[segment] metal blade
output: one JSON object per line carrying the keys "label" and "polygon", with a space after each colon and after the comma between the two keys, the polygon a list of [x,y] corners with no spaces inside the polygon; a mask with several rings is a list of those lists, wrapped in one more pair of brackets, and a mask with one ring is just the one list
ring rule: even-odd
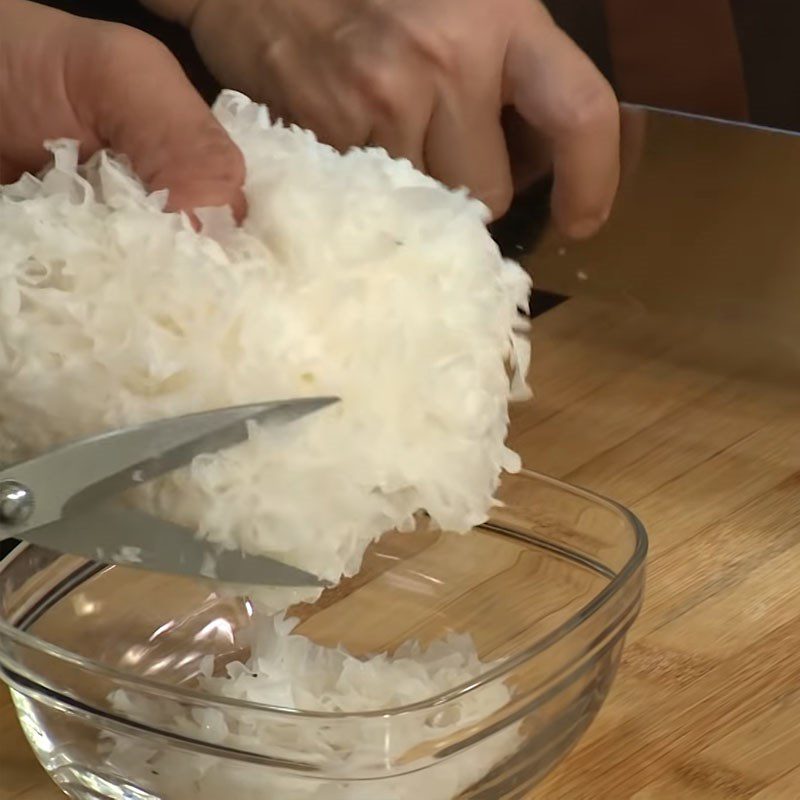
{"label": "metal blade", "polygon": [[83,515],[67,518],[46,526],[25,531],[21,538],[31,543],[56,551],[85,557],[91,560],[147,570],[195,577],[202,576],[218,581],[258,586],[295,587],[325,587],[325,583],[312,574],[267,557],[244,555],[237,551],[221,550],[215,545],[197,539],[190,530],[135,510],[105,505]]}
{"label": "metal blade", "polygon": [[623,173],[617,202],[608,223],[595,238],[581,242],[565,241],[550,224],[546,185],[519,198],[507,219],[498,226],[498,239],[506,253],[521,260],[533,277],[535,289],[571,296],[586,295],[645,312],[687,318],[730,338],[731,349],[748,357],[780,354],[785,366],[800,367],[800,316],[797,312],[800,283],[800,142],[798,134],[647,108],[627,106],[623,110]]}
{"label": "metal blade", "polygon": [[113,431],[71,443],[33,459],[0,471],[0,481],[15,481],[29,488],[34,500],[34,512],[25,522],[5,531],[8,535],[21,536],[28,530],[53,523],[64,517],[84,512],[119,492],[148,481],[189,463],[199,454],[216,452],[247,440],[249,422],[272,426],[282,426],[337,402],[337,398],[317,397],[256,404],[201,413],[157,421],[134,427]]}

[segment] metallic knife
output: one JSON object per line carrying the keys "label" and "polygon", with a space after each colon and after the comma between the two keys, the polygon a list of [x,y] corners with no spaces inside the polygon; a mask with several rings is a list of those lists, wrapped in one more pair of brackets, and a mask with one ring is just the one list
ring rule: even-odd
{"label": "metallic knife", "polygon": [[497,226],[496,236],[507,254],[520,260],[533,276],[535,289],[568,296],[590,296],[643,312],[682,317],[715,326],[733,341],[761,353],[779,350],[800,368],[800,134],[638,106],[623,105],[622,181],[614,210],[604,229],[592,239],[578,243],[561,238],[550,223],[545,187],[540,186],[518,198],[508,217]]}

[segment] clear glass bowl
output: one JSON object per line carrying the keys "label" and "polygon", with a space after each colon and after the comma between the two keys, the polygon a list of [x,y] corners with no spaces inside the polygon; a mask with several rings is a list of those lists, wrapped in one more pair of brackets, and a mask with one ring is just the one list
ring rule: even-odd
{"label": "clear glass bowl", "polygon": [[249,655],[252,604],[204,580],[168,578],[134,569],[108,567],[24,544],[0,563],[0,675],[10,686],[21,724],[39,760],[61,789],[72,798],[124,798],[128,800],[218,800],[222,798],[278,800],[509,800],[525,796],[582,735],[605,699],[619,661],[626,632],[640,610],[647,537],[639,521],[620,505],[542,475],[526,472],[505,478],[500,496],[505,503],[488,523],[467,536],[429,530],[385,536],[371,548],[360,574],[329,591],[315,604],[295,607],[291,613],[302,620],[299,630],[319,645],[342,646],[357,657],[389,652],[410,639],[426,644],[454,632],[471,635],[480,658],[494,665],[472,681],[408,706],[345,714],[303,712],[200,692],[199,677]]}

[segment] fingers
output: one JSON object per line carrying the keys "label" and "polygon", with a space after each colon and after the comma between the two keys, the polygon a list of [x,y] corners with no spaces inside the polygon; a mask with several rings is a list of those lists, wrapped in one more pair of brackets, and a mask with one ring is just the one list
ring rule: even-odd
{"label": "fingers", "polygon": [[431,117],[425,145],[426,168],[433,177],[452,187],[467,187],[473,195],[485,203],[495,219],[502,215],[509,207],[513,194],[511,171],[499,110],[494,112],[481,103],[468,104],[443,94]]}
{"label": "fingers", "polygon": [[130,157],[137,173],[151,189],[168,188],[170,208],[190,211],[198,207],[230,205],[239,220],[245,215],[245,202],[242,189],[245,173],[243,156],[189,82],[175,59],[157,40],[128,28],[103,26],[102,40],[94,57],[83,61],[84,70],[75,69],[70,76],[70,98],[107,146]]}
{"label": "fingers", "polygon": [[426,157],[426,133],[432,120],[434,98],[433,88],[428,80],[414,81],[414,71],[396,76],[402,80],[394,88],[391,83],[375,84],[371,97],[373,124],[369,140],[370,145],[384,148],[392,157],[408,159],[418,170],[425,171]]}
{"label": "fingers", "polygon": [[287,120],[314,131],[320,140],[342,151],[354,146],[370,145],[385,148],[394,158],[407,158],[418,168],[423,169],[425,134],[431,114],[434,90],[427,76],[419,74],[418,64],[410,57],[390,59],[377,57],[369,43],[360,43],[360,47],[348,50],[338,73],[320,60],[286,48],[272,61],[270,71],[275,78],[271,93],[271,107],[280,109]]}
{"label": "fingers", "polygon": [[302,47],[292,40],[286,41],[278,39],[263,50],[261,57],[262,74],[254,100],[264,101],[267,97],[272,117],[313,131],[319,140],[343,152],[352,146],[366,145],[372,125],[366,106],[353,85],[340,80],[338,71],[329,61],[330,57],[324,49],[316,50],[304,41]]}
{"label": "fingers", "polygon": [[378,119],[374,124],[369,140],[371,146],[383,148],[394,158],[409,160],[420,171],[425,171],[425,135],[430,116],[429,111],[425,118],[411,119],[406,118],[402,123],[396,123],[385,117]]}
{"label": "fingers", "polygon": [[425,165],[425,140],[434,105],[436,90],[426,63],[407,38],[402,36],[381,43],[380,52],[376,51],[374,43],[363,41],[354,42],[350,50],[351,55],[346,68],[350,83],[356,90],[371,125],[368,144],[386,149],[394,158],[406,158],[422,171]]}
{"label": "fingers", "polygon": [[353,146],[364,146],[367,142],[372,124],[364,104],[351,86],[336,86],[333,76],[317,70],[299,58],[295,59],[289,53],[280,67],[279,91],[272,89],[270,107],[275,117],[313,131],[319,140],[343,152]]}
{"label": "fingers", "polygon": [[542,134],[551,149],[555,179],[552,202],[554,219],[563,232],[575,238],[583,238],[592,234],[602,225],[610,213],[619,180],[619,109],[612,89],[586,56],[549,18],[544,11],[526,4],[527,23],[518,27],[509,44],[505,74],[505,95],[525,120]]}
{"label": "fingers", "polygon": [[424,18],[416,18],[416,27],[407,20],[402,24],[390,14],[381,20],[394,34],[372,42],[365,38],[351,42],[348,74],[351,84],[355,86],[372,122],[369,144],[385,148],[394,157],[405,158],[443,183],[454,188],[466,187],[475,196],[487,204],[495,218],[506,210],[512,197],[510,169],[500,117],[501,111],[497,89],[499,70],[491,63],[472,81],[455,65],[460,59],[449,41],[442,42],[430,24],[423,26]]}

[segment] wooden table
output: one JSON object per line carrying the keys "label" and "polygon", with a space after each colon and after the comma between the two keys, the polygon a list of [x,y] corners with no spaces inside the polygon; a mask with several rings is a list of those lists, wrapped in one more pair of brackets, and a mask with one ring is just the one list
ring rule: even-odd
{"label": "wooden table", "polygon": [[[674,800],[797,800],[800,795],[800,374],[780,376],[757,366],[729,362],[690,325],[663,324],[634,311],[627,314],[593,303],[574,300],[535,321],[535,401],[513,410],[513,443],[530,466],[605,493],[632,507],[648,526],[651,538],[647,600],[640,619],[632,631],[612,696],[576,751],[557,769],[531,800]],[[0,695],[0,800],[53,800],[60,796],[37,767],[17,727],[5,692]]]}

